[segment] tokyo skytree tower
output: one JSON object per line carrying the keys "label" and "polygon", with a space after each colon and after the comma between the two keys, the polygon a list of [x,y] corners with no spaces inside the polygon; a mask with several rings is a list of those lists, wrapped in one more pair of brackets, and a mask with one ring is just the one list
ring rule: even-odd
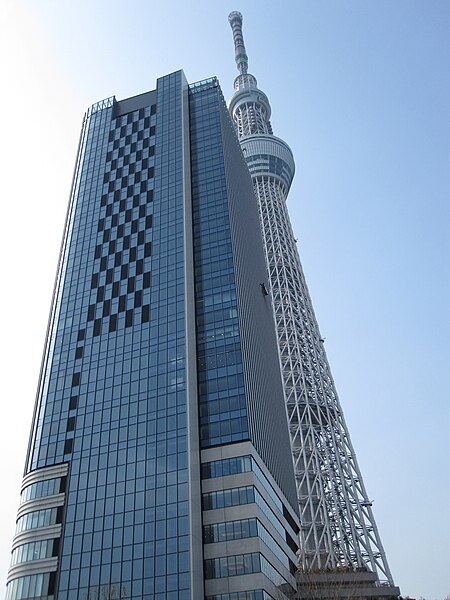
{"label": "tokyo skytree tower", "polygon": [[383,584],[395,593],[394,584],[347,428],[334,384],[303,272],[286,205],[286,201],[295,170],[293,155],[287,144],[273,135],[270,121],[271,109],[267,96],[258,88],[256,78],[248,72],[248,61],[242,33],[242,14],[234,11],[228,16],[234,39],[236,63],[239,73],[234,82],[235,93],[228,104],[252,178],[258,203],[278,339],[280,359],[301,519],[299,570],[305,572],[330,572],[349,569],[359,572],[372,571],[375,585]]}

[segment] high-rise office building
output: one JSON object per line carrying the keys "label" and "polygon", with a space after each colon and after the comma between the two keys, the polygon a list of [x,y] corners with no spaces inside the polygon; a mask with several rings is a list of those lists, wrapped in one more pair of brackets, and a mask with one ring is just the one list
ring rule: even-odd
{"label": "high-rise office building", "polygon": [[272,307],[253,185],[216,78],[189,86],[180,71],[159,79],[155,90],[119,102],[112,97],[91,107],[84,119],[54,293],[21,494],[7,585],[7,599],[78,600],[101,598],[131,598],[135,600],[262,600],[282,598],[294,591],[299,518]]}
{"label": "high-rise office building", "polygon": [[228,104],[252,178],[259,208],[266,261],[277,331],[279,355],[295,472],[301,524],[299,565],[300,581],[310,587],[308,594],[320,597],[379,596],[399,596],[399,590],[394,584],[350,438],[334,384],[298,254],[297,246],[290,222],[286,201],[294,174],[295,166],[291,150],[284,141],[274,136],[270,122],[271,110],[267,96],[258,88],[256,78],[248,72],[248,60],[242,33],[242,14],[233,11],[229,17],[234,39],[236,63],[239,71],[234,83],[235,93]]}

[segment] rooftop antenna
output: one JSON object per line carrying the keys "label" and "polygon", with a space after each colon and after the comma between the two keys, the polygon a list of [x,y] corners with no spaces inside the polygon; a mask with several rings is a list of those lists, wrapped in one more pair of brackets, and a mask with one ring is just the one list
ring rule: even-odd
{"label": "rooftop antenna", "polygon": [[235,61],[240,74],[246,74],[248,71],[248,58],[245,47],[242,30],[242,26],[243,18],[241,13],[237,11],[232,11],[229,16],[228,19],[232,29],[235,48]]}

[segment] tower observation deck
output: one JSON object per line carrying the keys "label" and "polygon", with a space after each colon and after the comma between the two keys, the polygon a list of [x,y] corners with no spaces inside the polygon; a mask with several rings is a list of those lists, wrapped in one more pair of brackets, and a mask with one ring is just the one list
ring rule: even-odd
{"label": "tower observation deck", "polygon": [[293,155],[288,145],[273,134],[270,122],[271,108],[266,94],[259,89],[255,77],[248,72],[248,60],[242,33],[242,14],[233,11],[228,17],[232,30],[239,73],[234,82],[235,92],[228,105],[252,179],[258,204],[278,340],[278,346],[301,520],[299,573],[338,573],[346,571],[364,574],[373,573],[374,587],[382,588],[375,595],[398,595],[400,590],[394,584],[372,511],[372,504],[367,494],[337,394],[307,287],[286,205],[286,201],[295,171]]}

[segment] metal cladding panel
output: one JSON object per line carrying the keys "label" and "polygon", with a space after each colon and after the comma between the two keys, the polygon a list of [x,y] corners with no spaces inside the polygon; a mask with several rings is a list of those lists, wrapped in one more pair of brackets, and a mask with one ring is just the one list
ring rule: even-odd
{"label": "metal cladding panel", "polygon": [[241,342],[248,411],[250,435],[254,445],[293,508],[297,511],[297,499],[278,356],[271,299],[266,290],[269,286],[267,276],[257,205],[249,172],[224,101],[220,98],[220,109],[231,231],[236,282],[237,303],[241,334]]}

